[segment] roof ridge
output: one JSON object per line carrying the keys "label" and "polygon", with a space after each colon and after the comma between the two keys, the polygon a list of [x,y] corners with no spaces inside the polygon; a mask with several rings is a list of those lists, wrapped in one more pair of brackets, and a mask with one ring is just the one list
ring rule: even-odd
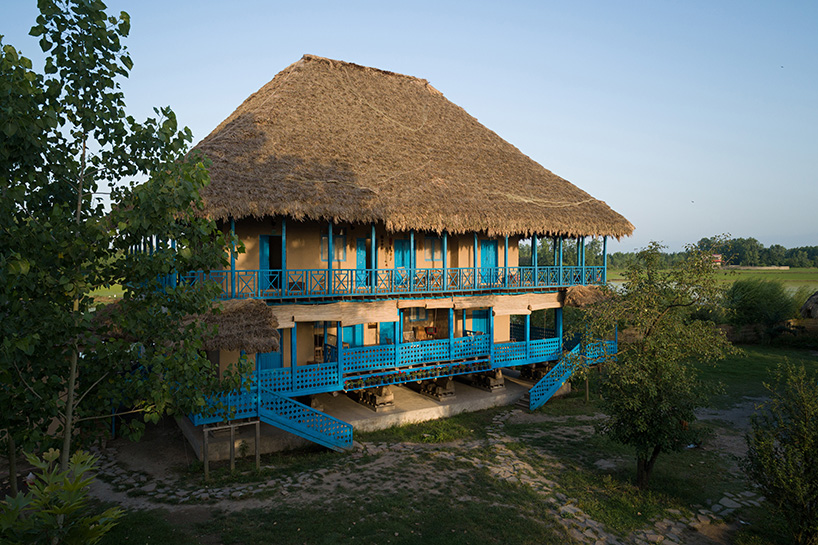
{"label": "roof ridge", "polygon": [[366,66],[346,61],[329,58],[311,54],[304,54],[300,61],[311,62],[324,62],[334,69],[337,66],[344,66],[366,71],[371,71],[380,73],[389,76],[403,78],[418,82],[431,87],[428,80],[405,74],[382,69],[375,67]]}

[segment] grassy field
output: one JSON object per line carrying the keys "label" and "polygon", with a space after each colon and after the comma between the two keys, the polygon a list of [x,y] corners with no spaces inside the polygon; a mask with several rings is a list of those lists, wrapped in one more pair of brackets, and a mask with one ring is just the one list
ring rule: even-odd
{"label": "grassy field", "polygon": [[[818,268],[792,268],[788,270],[724,270],[717,273],[717,277],[722,283],[727,284],[734,282],[739,279],[755,278],[782,282],[785,286],[794,291],[802,287],[806,287],[814,291],[818,291]],[[608,281],[619,282],[624,280],[622,269],[608,269]]]}
{"label": "grassy field", "polygon": [[[216,470],[218,484],[288,479],[291,484],[242,509],[240,500],[227,512],[205,504],[175,508],[158,504],[155,510],[130,512],[103,542],[108,545],[166,543],[190,544],[321,543],[564,543],[571,542],[541,493],[529,484],[498,479],[490,467],[525,466],[554,486],[550,501],[570,502],[623,541],[652,520],[675,516],[668,513],[694,514],[725,496],[752,489],[737,466],[750,411],[765,394],[764,382],[770,380],[770,370],[785,359],[804,364],[813,372],[818,371],[818,359],[814,352],[747,346],[741,354],[713,365],[700,365],[703,380],[723,385],[708,418],[695,424],[701,432],[702,447],[660,456],[648,492],[640,492],[633,483],[635,460],[630,450],[594,433],[594,422],[599,419],[598,375],[591,373],[591,402],[585,403],[581,389],[567,398],[554,400],[538,411],[518,413],[504,424],[500,455],[496,444],[496,417],[511,409],[500,408],[355,436],[370,450],[355,454],[334,454],[318,449],[270,458],[268,468],[257,474],[246,465],[238,479]],[[745,507],[726,517],[726,542],[742,545],[782,545],[789,541],[783,522],[764,504],[759,508]],[[196,467],[179,471],[180,482],[199,478]]]}

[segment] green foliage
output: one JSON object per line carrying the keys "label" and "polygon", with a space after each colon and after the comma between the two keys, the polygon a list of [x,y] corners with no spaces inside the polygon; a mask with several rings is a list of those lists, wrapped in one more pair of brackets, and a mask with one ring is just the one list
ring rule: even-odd
{"label": "green foliage", "polygon": [[52,449],[44,453],[42,459],[28,454],[27,459],[38,470],[28,492],[12,498],[8,497],[0,506],[0,533],[3,543],[15,544],[50,543],[85,545],[97,543],[116,523],[124,512],[118,508],[108,509],[99,514],[93,514],[88,505],[87,488],[94,480],[89,474],[95,466],[96,459],[86,452],[76,452],[70,459],[67,470],[61,472],[56,463],[60,452]]}
{"label": "green foliage", "polygon": [[584,335],[589,339],[610,338],[614,324],[628,330],[631,341],[621,343],[614,360],[608,362],[601,390],[603,399],[602,408],[607,417],[598,428],[600,432],[634,449],[637,459],[637,485],[646,488],[654,463],[660,453],[680,450],[694,439],[689,424],[695,420],[695,409],[706,404],[710,390],[699,379],[693,360],[714,361],[733,351],[732,346],[712,322],[695,319],[694,314],[718,304],[720,291],[709,254],[691,247],[683,260],[669,270],[661,270],[661,245],[653,242],[626,271],[624,289],[620,292],[610,291],[608,300],[590,308]]}
{"label": "green foliage", "polygon": [[775,336],[776,332],[776,326],[787,320],[797,317],[800,307],[806,299],[807,295],[803,289],[793,293],[789,292],[780,281],[768,280],[757,278],[748,278],[735,281],[727,290],[725,297],[725,306],[729,313],[730,321],[737,325],[754,324],[759,324],[764,327],[768,335]]}
{"label": "green foliage", "polygon": [[[129,15],[107,16],[103,2],[39,0],[40,15],[31,31],[47,54],[43,75],[33,71],[31,63],[10,46],[0,44],[0,133],[0,298],[0,430],[13,435],[16,444],[27,450],[48,446],[47,426],[57,418],[63,438],[63,470],[67,462],[76,425],[83,440],[102,432],[95,420],[121,410],[142,413],[144,421],[154,421],[163,413],[193,411],[205,406],[205,396],[221,388],[233,389],[239,385],[238,374],[220,384],[208,361],[200,354],[202,326],[187,317],[209,310],[218,287],[207,281],[191,286],[163,287],[158,279],[176,270],[223,268],[228,242],[212,222],[202,218],[200,191],[209,181],[206,159],[187,153],[192,136],[188,128],[180,129],[170,108],[155,109],[156,117],[140,123],[127,115],[119,80],[128,75],[132,62],[122,41],[130,31]],[[114,284],[123,286],[123,302],[105,320],[97,317],[91,292]],[[111,191],[112,212],[107,214],[97,195],[107,187]],[[137,187],[132,180],[137,175],[148,180]],[[132,251],[147,244],[152,252]]]}
{"label": "green foliage", "polygon": [[753,416],[751,433],[747,435],[748,452],[742,466],[749,478],[759,486],[767,499],[787,521],[795,544],[818,544],[818,377],[813,373],[808,374],[804,367],[787,363],[777,368],[775,385],[768,386],[771,398],[762,406],[762,412]]}

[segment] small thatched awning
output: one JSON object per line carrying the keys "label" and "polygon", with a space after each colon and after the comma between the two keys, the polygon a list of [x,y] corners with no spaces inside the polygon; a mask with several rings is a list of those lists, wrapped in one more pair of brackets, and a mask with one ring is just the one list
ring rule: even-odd
{"label": "small thatched awning", "polygon": [[265,353],[279,350],[279,343],[278,322],[271,306],[267,305],[263,300],[228,300],[221,303],[221,310],[220,314],[208,313],[199,318],[208,325],[216,325],[218,329],[216,336],[203,339],[203,343],[206,350],[242,350],[248,353]]}
{"label": "small thatched awning", "polygon": [[595,286],[588,286],[576,285],[568,288],[566,292],[564,304],[568,306],[581,308],[607,299],[607,297],[599,287]]}
{"label": "small thatched awning", "polygon": [[818,292],[813,293],[802,306],[800,310],[800,315],[804,318],[818,318]]}
{"label": "small thatched awning", "polygon": [[633,225],[610,207],[532,160],[449,100],[425,80],[345,62],[306,55],[252,95],[196,147],[212,160],[210,185],[202,190],[206,214],[215,219],[274,216],[353,223],[382,222],[389,231],[415,230],[456,233],[485,231],[488,235],[611,236],[618,238],[632,234]]}

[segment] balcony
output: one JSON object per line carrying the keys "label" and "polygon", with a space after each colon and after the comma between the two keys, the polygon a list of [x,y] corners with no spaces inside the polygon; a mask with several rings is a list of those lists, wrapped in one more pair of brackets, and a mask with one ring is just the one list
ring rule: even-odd
{"label": "balcony", "polygon": [[519,292],[556,289],[577,285],[597,285],[606,283],[606,271],[604,266],[564,266],[558,267],[433,268],[423,269],[319,269],[195,271],[164,279],[166,283],[193,284],[209,279],[218,283],[222,289],[220,299],[247,298],[281,300],[294,300],[348,298],[370,298],[374,296],[423,296],[439,294],[468,294],[510,291]]}

